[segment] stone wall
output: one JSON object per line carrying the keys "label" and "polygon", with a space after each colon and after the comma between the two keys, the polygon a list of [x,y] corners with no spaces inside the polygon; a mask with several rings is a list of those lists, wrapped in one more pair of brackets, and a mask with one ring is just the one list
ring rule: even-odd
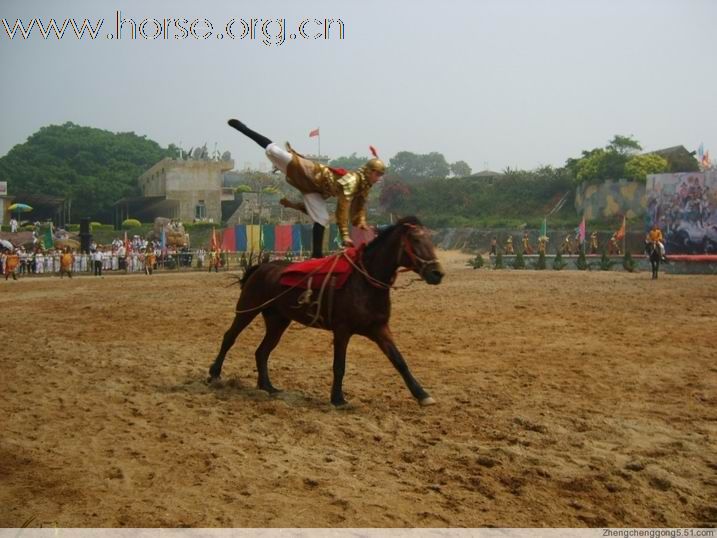
{"label": "stone wall", "polygon": [[577,189],[574,204],[577,215],[584,215],[587,221],[625,215],[629,219],[644,215],[647,207],[647,198],[645,185],[641,183],[622,179],[617,181],[608,180],[598,184],[581,184]]}

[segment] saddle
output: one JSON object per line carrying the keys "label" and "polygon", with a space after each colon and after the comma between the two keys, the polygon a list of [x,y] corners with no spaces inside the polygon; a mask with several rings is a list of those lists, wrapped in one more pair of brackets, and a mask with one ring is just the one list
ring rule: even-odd
{"label": "saddle", "polygon": [[303,289],[320,289],[327,278],[331,279],[329,283],[334,290],[343,287],[353,271],[353,265],[347,260],[346,256],[355,262],[359,254],[359,248],[349,248],[344,251],[324,258],[312,259],[292,264],[283,270],[279,281],[281,285],[297,287]]}

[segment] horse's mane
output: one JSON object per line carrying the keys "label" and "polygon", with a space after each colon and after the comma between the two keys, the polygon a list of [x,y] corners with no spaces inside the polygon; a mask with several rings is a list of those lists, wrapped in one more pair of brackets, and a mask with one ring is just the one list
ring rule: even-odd
{"label": "horse's mane", "polygon": [[418,218],[414,216],[407,216],[400,219],[394,224],[382,229],[378,235],[370,242],[365,246],[365,252],[369,253],[386,241],[386,238],[392,234],[398,227],[405,225],[422,226],[422,224]]}
{"label": "horse's mane", "polygon": [[237,281],[234,284],[238,283],[242,288],[246,282],[251,275],[263,264],[269,264],[283,266],[288,266],[291,262],[284,260],[274,260],[269,262],[263,262],[256,264],[252,265],[245,270],[244,274],[240,277],[235,277]]}

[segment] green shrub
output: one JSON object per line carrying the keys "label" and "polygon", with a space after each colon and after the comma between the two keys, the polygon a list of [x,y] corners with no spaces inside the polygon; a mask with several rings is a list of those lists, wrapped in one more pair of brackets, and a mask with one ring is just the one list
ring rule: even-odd
{"label": "green shrub", "polygon": [[560,270],[564,269],[567,265],[567,263],[563,260],[562,255],[562,253],[558,250],[552,264],[554,270]]}
{"label": "green shrub", "polygon": [[122,222],[122,229],[130,229],[137,228],[141,226],[141,222],[139,220],[135,219],[127,219]]}
{"label": "green shrub", "polygon": [[484,265],[484,260],[481,254],[477,254],[475,258],[468,260],[467,264],[475,269],[482,268]]}
{"label": "green shrub", "polygon": [[631,273],[637,271],[637,263],[632,257],[630,252],[626,251],[623,258],[622,265],[625,270]]}
{"label": "green shrub", "polygon": [[578,257],[575,263],[578,270],[587,270],[588,266],[585,253],[585,249],[581,246],[580,248]]}
{"label": "green shrub", "polygon": [[601,258],[599,265],[600,270],[606,271],[610,271],[615,264],[615,262],[609,258],[606,250],[603,250]]}
{"label": "green shrub", "polygon": [[533,267],[537,270],[545,270],[546,268],[546,258],[545,253],[541,251],[539,255],[538,259]]}
{"label": "green shrub", "polygon": [[512,265],[514,269],[525,269],[526,266],[522,250],[518,250],[513,263]]}
{"label": "green shrub", "polygon": [[501,250],[498,250],[496,254],[494,265],[494,269],[502,269],[504,268],[502,252]]}

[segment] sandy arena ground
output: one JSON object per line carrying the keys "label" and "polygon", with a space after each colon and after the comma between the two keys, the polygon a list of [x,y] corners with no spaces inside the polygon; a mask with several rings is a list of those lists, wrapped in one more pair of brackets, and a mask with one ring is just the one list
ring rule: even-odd
{"label": "sandy arena ground", "polygon": [[715,525],[717,518],[717,276],[664,276],[654,283],[648,274],[471,270],[464,254],[441,252],[448,276],[438,288],[419,282],[393,292],[393,333],[415,375],[438,402],[434,407],[419,408],[386,358],[368,341],[356,336],[350,344],[344,388],[352,407],[336,411],[329,403],[332,352],[330,333],[292,325],[270,360],[273,383],[285,391],[275,398],[257,390],[253,353],[264,332],[260,317],[246,330],[228,356],[219,387],[205,385],[207,370],[231,321],[238,290],[225,274],[167,274],[73,278],[25,278],[15,282],[0,282],[2,348],[0,364],[0,527],[16,527],[33,518],[29,526],[94,527],[214,527],[671,526],[682,527]]}

